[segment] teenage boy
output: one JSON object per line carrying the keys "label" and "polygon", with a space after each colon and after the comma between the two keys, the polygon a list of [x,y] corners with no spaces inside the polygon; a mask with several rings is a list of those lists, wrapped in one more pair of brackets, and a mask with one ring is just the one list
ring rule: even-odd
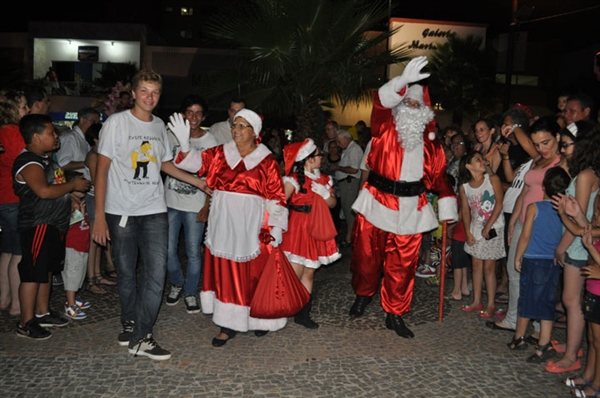
{"label": "teenage boy", "polygon": [[[133,108],[113,114],[106,120],[100,133],[95,189],[95,219],[92,236],[98,244],[104,245],[111,239],[113,246],[113,255],[117,272],[117,283],[121,307],[122,332],[118,336],[118,345],[127,346],[130,354],[146,356],[155,360],[168,360],[172,354],[158,345],[152,334],[161,303],[166,275],[168,222],[161,171],[198,187],[201,180],[175,167],[171,161],[172,154],[164,121],[152,114],[159,101],[162,89],[162,77],[152,70],[142,70],[133,77],[132,84]],[[140,280],[137,279],[138,249],[141,255]]]}
{"label": "teenage boy", "polygon": [[23,117],[20,122],[20,130],[26,145],[25,149],[15,160],[13,167],[13,187],[20,200],[17,229],[19,233],[23,255],[18,267],[21,280],[19,295],[21,310],[21,318],[16,330],[17,336],[43,340],[51,337],[51,333],[45,327],[63,327],[69,322],[57,313],[49,310],[49,302],[52,274],[62,272],[65,250],[65,234],[68,229],[71,209],[70,191],[87,191],[91,184],[80,175],[67,183],[62,169],[47,155],[59,147],[59,140],[50,116],[42,114],[31,114]]}
{"label": "teenage boy", "polygon": [[[209,203],[204,192],[198,188],[168,176],[165,180],[169,227],[168,250],[168,271],[171,287],[165,303],[170,306],[175,306],[183,295],[187,313],[195,314],[200,312],[197,294],[202,267],[201,252],[201,243],[205,225],[208,215]],[[208,110],[207,104],[202,97],[192,94],[184,98],[179,110],[185,120],[189,123],[190,133],[189,145],[200,152],[218,145],[216,138],[201,127],[201,123],[205,120]],[[185,278],[182,270],[178,255],[179,235],[183,227],[185,238],[185,247],[188,261]],[[174,156],[179,150],[179,142],[171,131],[169,138]]]}

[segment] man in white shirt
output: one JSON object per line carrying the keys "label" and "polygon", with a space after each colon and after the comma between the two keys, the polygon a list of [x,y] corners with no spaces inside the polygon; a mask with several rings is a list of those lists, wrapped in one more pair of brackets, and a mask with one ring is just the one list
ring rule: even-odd
{"label": "man in white shirt", "polygon": [[60,135],[60,147],[56,155],[59,164],[65,171],[70,170],[74,170],[85,174],[85,158],[90,149],[89,145],[85,138],[85,133],[92,124],[100,123],[100,113],[92,107],[86,107],[78,111],[78,120],[70,131],[65,132]]}
{"label": "man in white shirt", "polygon": [[345,247],[351,244],[352,229],[354,221],[354,214],[352,209],[352,205],[358,194],[360,186],[360,179],[361,173],[360,166],[363,156],[363,150],[353,139],[348,131],[341,129],[336,133],[335,139],[343,151],[340,160],[337,164],[333,164],[331,170],[335,171],[335,178],[338,182],[340,191],[340,196],[342,209],[347,226],[345,238],[341,245]]}
{"label": "man in white shirt", "polygon": [[209,131],[217,140],[219,146],[233,140],[232,139],[231,127],[233,122],[233,117],[236,113],[245,108],[245,100],[237,98],[233,98],[230,102],[228,110],[228,119],[224,121],[215,123],[209,128]]}

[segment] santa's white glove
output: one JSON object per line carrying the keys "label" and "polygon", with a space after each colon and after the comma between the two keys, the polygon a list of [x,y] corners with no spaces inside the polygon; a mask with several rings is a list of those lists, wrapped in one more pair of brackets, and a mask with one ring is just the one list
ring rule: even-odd
{"label": "santa's white glove", "polygon": [[278,247],[281,244],[282,240],[282,231],[281,227],[273,226],[270,232],[270,235],[275,239],[269,243],[274,247]]}
{"label": "santa's white glove", "polygon": [[279,205],[279,201],[277,200],[268,200],[266,201],[266,205],[267,213],[268,211],[270,217],[277,218],[281,217],[283,214],[283,207]]}
{"label": "santa's white glove", "polygon": [[314,180],[311,185],[311,190],[322,197],[326,200],[331,196],[330,191],[328,187],[324,185],[316,183]]}
{"label": "santa's white glove", "polygon": [[168,126],[171,131],[175,136],[179,143],[181,152],[186,153],[190,151],[190,145],[189,141],[190,133],[190,128],[189,121],[183,118],[180,112],[177,112],[170,116]]}
{"label": "santa's white glove", "polygon": [[406,66],[402,74],[392,79],[392,87],[395,92],[399,92],[403,88],[408,85],[426,78],[430,76],[430,73],[421,73],[421,70],[427,65],[428,61],[426,56],[418,56],[420,57],[413,58]]}

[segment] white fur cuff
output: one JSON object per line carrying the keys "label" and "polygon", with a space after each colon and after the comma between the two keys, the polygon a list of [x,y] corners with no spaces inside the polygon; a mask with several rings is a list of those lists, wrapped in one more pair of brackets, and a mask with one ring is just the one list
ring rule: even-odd
{"label": "white fur cuff", "polygon": [[438,199],[438,216],[440,221],[447,221],[451,223],[458,221],[458,209],[457,202],[456,198],[452,197],[447,197]]}

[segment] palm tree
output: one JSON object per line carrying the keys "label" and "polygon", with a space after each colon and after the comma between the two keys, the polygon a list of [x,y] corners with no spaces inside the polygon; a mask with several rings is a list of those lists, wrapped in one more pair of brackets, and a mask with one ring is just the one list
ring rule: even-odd
{"label": "palm tree", "polygon": [[241,9],[216,16],[205,28],[207,34],[220,45],[235,49],[240,53],[239,63],[228,69],[207,76],[201,85],[203,94],[211,100],[241,96],[259,112],[274,118],[292,118],[296,125],[295,138],[311,137],[320,143],[325,119],[322,106],[332,106],[331,102],[335,100],[343,107],[350,103],[356,103],[371,97],[372,91],[383,83],[387,65],[407,61],[408,49],[404,46],[389,51],[387,47],[387,40],[394,32],[387,30],[373,32],[389,15],[388,1],[376,0],[249,0],[240,4]]}
{"label": "palm tree", "polygon": [[452,122],[461,125],[464,117],[476,115],[493,111],[499,100],[499,90],[495,80],[495,70],[492,57],[481,48],[482,40],[471,35],[464,37],[455,36],[448,38],[447,42],[437,47],[430,59],[429,67],[431,72],[431,76],[428,83],[433,103],[441,103],[443,108],[452,111]]}

